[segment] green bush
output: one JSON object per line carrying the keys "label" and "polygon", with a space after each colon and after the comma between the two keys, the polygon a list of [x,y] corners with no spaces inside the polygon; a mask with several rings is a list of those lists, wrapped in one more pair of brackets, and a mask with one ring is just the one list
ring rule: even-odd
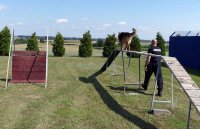
{"label": "green bush", "polygon": [[166,54],[166,49],[165,45],[166,43],[161,34],[158,32],[156,38],[158,44],[156,45],[161,48],[161,55],[165,56]]}
{"label": "green bush", "polygon": [[[133,38],[130,45],[130,50],[132,51],[136,51],[140,52],[141,50],[141,45],[140,40],[138,36],[137,36]],[[133,54],[127,53],[128,58],[130,56],[134,58],[137,58],[141,56],[137,54]]]}
{"label": "green bush", "polygon": [[38,44],[38,40],[35,32],[34,32],[31,37],[32,38],[28,39],[28,41],[27,45],[26,50],[34,51],[38,51],[39,49]]}
{"label": "green bush", "polygon": [[9,51],[10,43],[11,35],[10,31],[7,26],[5,27],[4,28],[0,33],[0,56],[8,56],[9,55]]}
{"label": "green bush", "polygon": [[88,31],[83,34],[83,38],[79,41],[81,41],[81,43],[79,47],[79,56],[82,57],[88,57],[92,56],[92,51],[93,53],[92,48],[92,41],[90,31]]}
{"label": "green bush", "polygon": [[61,33],[57,33],[56,37],[55,37],[52,50],[54,55],[54,56],[61,57],[65,55],[65,54],[64,39]]}
{"label": "green bush", "polygon": [[106,40],[104,44],[103,52],[103,56],[105,57],[109,57],[109,56],[116,47],[115,42],[116,44],[117,38],[116,40],[115,34],[111,35],[108,35],[106,38]]}

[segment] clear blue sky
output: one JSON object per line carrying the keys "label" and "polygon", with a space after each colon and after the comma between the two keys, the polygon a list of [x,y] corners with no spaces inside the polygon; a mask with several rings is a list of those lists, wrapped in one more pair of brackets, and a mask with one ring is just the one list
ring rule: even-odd
{"label": "clear blue sky", "polygon": [[30,35],[34,32],[37,32],[38,35],[45,35],[45,28],[47,25],[50,29],[50,35],[55,36],[57,32],[61,32],[63,36],[76,37],[81,37],[85,31],[90,30],[93,37],[96,38],[100,37],[105,38],[109,34],[113,33],[117,34],[122,31],[126,32],[130,32],[133,27],[137,29],[139,37],[142,39],[151,39],[155,38],[157,32],[161,32],[161,33],[167,41],[169,37],[174,31],[187,31],[189,30],[196,31],[200,30],[200,0],[122,0],[61,0],[0,0],[0,30],[5,26],[14,27],[16,35],[22,34],[25,35]]}

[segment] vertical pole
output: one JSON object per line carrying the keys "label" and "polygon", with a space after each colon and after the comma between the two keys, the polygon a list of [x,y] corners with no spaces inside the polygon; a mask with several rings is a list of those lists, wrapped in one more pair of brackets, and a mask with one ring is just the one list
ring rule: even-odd
{"label": "vertical pole", "polygon": [[171,93],[172,91],[171,96],[172,94],[171,98],[172,96],[171,101],[172,111],[174,108],[174,98],[173,100],[174,94],[174,82],[173,84],[174,80],[174,76],[175,75],[171,74]]}
{"label": "vertical pole", "polygon": [[190,100],[189,105],[189,109],[187,119],[187,128],[185,129],[189,129],[190,124],[190,120],[191,110],[191,104],[192,104]]}
{"label": "vertical pole", "polygon": [[[125,66],[124,62],[125,64],[124,59],[124,52],[122,50],[122,57],[123,69],[124,80],[124,84],[125,83],[126,83],[126,77]],[[127,84],[125,84],[124,85],[124,93],[125,95],[126,85]]]}
{"label": "vertical pole", "polygon": [[132,53],[130,53],[129,58],[128,69],[129,69],[131,61]]}
{"label": "vertical pole", "polygon": [[10,59],[11,53],[12,49],[11,51],[12,47],[13,37],[12,38],[13,34],[13,28],[12,30],[11,39],[10,43],[9,54],[7,65],[7,70],[6,79],[6,83],[5,88],[9,87],[8,86],[8,79],[9,69],[10,65],[9,67],[10,63]]}
{"label": "vertical pole", "polygon": [[125,67],[124,56],[124,52],[122,50],[122,57],[123,67],[124,79],[125,83],[126,81],[126,76]]}
{"label": "vertical pole", "polygon": [[116,85],[115,84],[114,77],[116,74],[115,61],[114,59],[113,63],[113,67],[112,80],[112,84]]}
{"label": "vertical pole", "polygon": [[47,88],[48,78],[48,37],[49,29],[47,27],[47,37],[46,41],[47,39],[46,48],[46,75],[45,84],[45,88]]}
{"label": "vertical pole", "polygon": [[15,47],[14,36],[14,28],[13,31],[13,46],[14,48],[13,48],[15,52]]}
{"label": "vertical pole", "polygon": [[12,38],[13,36],[12,40],[13,38],[12,45],[13,47],[14,45],[14,49],[12,46],[11,51],[11,60],[10,58],[11,62],[11,81],[12,79],[12,65],[13,61],[12,63],[13,55],[13,51],[15,51],[15,47],[14,34],[14,28],[13,30],[13,34]]}
{"label": "vertical pole", "polygon": [[140,63],[140,58],[141,56],[139,54],[139,65],[138,63],[139,67],[139,87],[140,89],[141,81],[141,69],[140,65],[141,61]]}

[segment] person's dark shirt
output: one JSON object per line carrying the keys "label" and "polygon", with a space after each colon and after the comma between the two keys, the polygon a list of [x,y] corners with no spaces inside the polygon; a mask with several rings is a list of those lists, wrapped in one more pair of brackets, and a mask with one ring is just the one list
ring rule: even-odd
{"label": "person's dark shirt", "polygon": [[[157,46],[150,46],[152,47],[148,49],[148,53],[154,54],[157,55],[161,55],[161,49]],[[157,61],[157,57],[152,57],[151,55],[150,63],[157,63],[158,59]]]}

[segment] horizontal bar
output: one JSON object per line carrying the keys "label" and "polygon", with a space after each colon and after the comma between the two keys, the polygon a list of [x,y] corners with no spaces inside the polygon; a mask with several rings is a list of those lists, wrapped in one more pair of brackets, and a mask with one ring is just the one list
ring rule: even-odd
{"label": "horizontal bar", "polygon": [[141,52],[136,51],[132,51],[122,50],[122,52],[134,53],[135,54],[143,55],[155,57],[163,57],[161,55],[157,55],[149,53]]}
{"label": "horizontal bar", "polygon": [[153,109],[153,112],[157,111],[160,112],[166,112],[170,113],[172,112],[166,109]]}
{"label": "horizontal bar", "polygon": [[152,102],[161,103],[171,103],[171,101],[163,101],[159,100],[155,100]]}
{"label": "horizontal bar", "polygon": [[112,76],[117,76],[122,75],[124,74],[112,74]]}
{"label": "horizontal bar", "polygon": [[141,83],[125,83],[125,85],[141,85]]}

